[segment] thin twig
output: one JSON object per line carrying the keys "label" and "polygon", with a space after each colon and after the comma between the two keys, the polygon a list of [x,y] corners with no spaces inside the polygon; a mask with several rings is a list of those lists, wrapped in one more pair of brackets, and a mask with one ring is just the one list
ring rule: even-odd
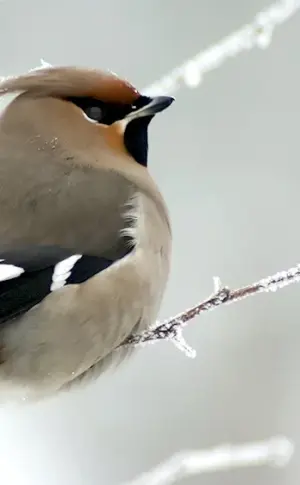
{"label": "thin twig", "polygon": [[133,346],[153,343],[162,340],[171,340],[178,348],[186,353],[186,355],[192,358],[196,356],[196,352],[191,347],[187,345],[182,335],[182,328],[191,320],[202,313],[216,308],[222,305],[236,302],[242,299],[259,293],[275,291],[286,286],[300,281],[300,264],[285,271],[284,270],[250,285],[234,290],[222,286],[219,278],[214,278],[214,293],[207,299],[203,301],[175,316],[170,318],[163,322],[159,322],[151,329],[141,334],[134,334],[124,341],[122,345],[133,345]]}
{"label": "thin twig", "polygon": [[300,0],[280,0],[273,3],[256,14],[253,20],[238,29],[216,43],[203,50],[180,65],[176,67],[170,72],[144,89],[144,94],[150,95],[167,94],[165,93],[173,94],[183,85],[192,88],[197,87],[202,81],[205,74],[222,66],[224,62],[243,52],[247,52],[251,49],[257,47],[265,49],[270,45],[275,28],[288,20],[300,10]]}
{"label": "thin twig", "polygon": [[265,465],[282,466],[286,466],[293,454],[294,448],[292,442],[285,437],[275,437],[265,441],[249,443],[245,443],[238,445],[225,445],[216,447],[209,450],[194,450],[177,453],[160,465],[136,478],[125,485],[169,485],[182,478],[206,472],[211,472],[243,467]]}

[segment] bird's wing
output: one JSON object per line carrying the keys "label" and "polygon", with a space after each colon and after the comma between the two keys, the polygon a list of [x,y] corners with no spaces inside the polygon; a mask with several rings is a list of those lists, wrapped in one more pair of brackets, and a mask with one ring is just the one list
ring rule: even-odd
{"label": "bird's wing", "polygon": [[135,189],[118,171],[102,168],[101,161],[105,154],[100,151],[99,160],[95,154],[90,157],[93,163],[82,164],[81,156],[86,155],[61,148],[59,142],[53,146],[47,140],[43,142],[38,136],[30,138],[22,122],[20,129],[15,126],[10,130],[0,121],[0,323],[22,314],[42,300],[52,289],[59,288],[60,277],[65,284],[81,283],[105,268],[128,253],[128,238],[123,231],[128,222],[123,215]]}
{"label": "bird's wing", "polygon": [[23,250],[13,250],[0,252],[0,324],[19,316],[43,300],[50,292],[58,290],[62,287],[69,284],[80,284],[108,267],[113,263],[113,260],[103,257],[85,255],[77,254],[73,254],[68,250],[53,246],[36,247],[32,246]]}

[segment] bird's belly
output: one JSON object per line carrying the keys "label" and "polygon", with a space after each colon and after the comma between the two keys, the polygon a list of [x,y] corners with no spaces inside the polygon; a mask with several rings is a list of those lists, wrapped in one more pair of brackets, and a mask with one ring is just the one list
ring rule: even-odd
{"label": "bird's belly", "polygon": [[115,351],[131,333],[139,333],[148,328],[157,317],[168,273],[166,266],[159,255],[145,258],[133,252],[106,270],[80,285],[69,285],[50,294],[45,300],[19,319],[12,325],[5,327],[0,339],[3,345],[1,354],[2,362],[0,366],[0,380],[14,386],[27,389],[28,394],[53,392],[86,375],[99,375],[113,363],[118,363],[131,354],[134,349],[123,347]]}

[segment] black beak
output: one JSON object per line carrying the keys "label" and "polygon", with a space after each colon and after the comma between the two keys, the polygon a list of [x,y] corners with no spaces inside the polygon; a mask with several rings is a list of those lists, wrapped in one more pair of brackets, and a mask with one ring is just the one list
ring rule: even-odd
{"label": "black beak", "polygon": [[158,113],[163,111],[171,105],[175,99],[174,97],[166,96],[159,96],[155,97],[142,97],[149,102],[143,106],[129,113],[126,117],[126,119],[131,120],[147,116],[153,116]]}
{"label": "black beak", "polygon": [[164,96],[156,96],[158,97],[150,98],[151,100],[150,102],[145,108],[149,110],[149,114],[154,115],[158,113],[163,111],[171,105],[175,99],[174,97]]}

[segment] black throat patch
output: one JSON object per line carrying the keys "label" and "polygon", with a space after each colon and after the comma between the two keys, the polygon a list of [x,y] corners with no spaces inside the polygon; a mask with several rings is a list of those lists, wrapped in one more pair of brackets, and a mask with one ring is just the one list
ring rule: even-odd
{"label": "black throat patch", "polygon": [[124,137],[124,143],[127,150],[130,154],[136,161],[138,163],[144,166],[147,166],[148,158],[148,127],[151,120],[154,116],[147,116],[139,118],[130,121],[125,130]]}

